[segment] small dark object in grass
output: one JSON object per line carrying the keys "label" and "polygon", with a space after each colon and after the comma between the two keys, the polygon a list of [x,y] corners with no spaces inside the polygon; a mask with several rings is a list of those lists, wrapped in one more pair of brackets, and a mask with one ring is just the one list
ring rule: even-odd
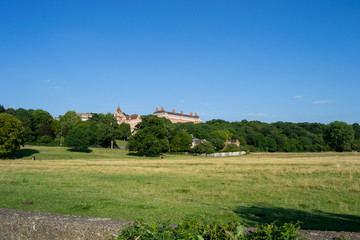
{"label": "small dark object in grass", "polygon": [[259,213],[260,214],[255,214],[255,216],[260,217],[265,217],[267,215],[263,214]]}
{"label": "small dark object in grass", "polygon": [[20,204],[27,205],[34,205],[34,202],[28,201],[27,202],[23,202]]}
{"label": "small dark object in grass", "polygon": [[36,159],[35,156],[32,156],[32,160],[35,160]]}
{"label": "small dark object in grass", "polygon": [[256,204],[265,204],[265,202],[256,202]]}
{"label": "small dark object in grass", "polygon": [[147,182],[146,184],[153,184],[151,182]]}

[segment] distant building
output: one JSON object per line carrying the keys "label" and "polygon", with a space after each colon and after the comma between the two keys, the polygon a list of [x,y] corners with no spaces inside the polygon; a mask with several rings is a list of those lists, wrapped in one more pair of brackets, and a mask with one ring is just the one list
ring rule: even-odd
{"label": "distant building", "polygon": [[140,115],[125,115],[121,110],[119,106],[114,114],[115,119],[116,118],[118,124],[125,123],[129,124],[131,129],[132,134],[137,124],[141,122],[141,120]]}
{"label": "distant building", "polygon": [[164,110],[164,106],[163,108],[162,106],[160,112],[157,107],[156,110],[153,114],[159,117],[163,117],[168,119],[173,123],[181,123],[192,122],[196,124],[203,122],[196,112],[194,116],[193,113],[190,113],[190,115],[184,114],[182,110],[180,113],[176,113],[175,110],[172,110],[172,112],[168,112]]}
{"label": "distant building", "polygon": [[81,120],[81,121],[85,121],[89,120],[92,116],[92,114],[90,113],[79,113],[78,116],[80,116]]}
{"label": "distant building", "polygon": [[234,140],[226,140],[225,144],[227,145],[228,144],[234,144],[238,146],[239,147],[240,147],[240,143],[238,139]]}
{"label": "distant building", "polygon": [[193,148],[200,143],[206,142],[206,140],[204,139],[199,139],[195,137],[192,135],[191,135],[193,140],[192,143],[191,149],[192,148]]}

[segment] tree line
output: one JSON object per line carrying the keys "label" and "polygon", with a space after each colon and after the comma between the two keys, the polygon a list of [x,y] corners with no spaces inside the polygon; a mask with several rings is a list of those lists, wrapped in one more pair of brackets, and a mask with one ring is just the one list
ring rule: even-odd
{"label": "tree line", "polygon": [[[105,114],[95,112],[90,120],[83,122],[78,114],[74,111],[68,111],[58,119],[54,119],[49,112],[39,109],[25,109],[21,108],[17,109],[10,108],[6,109],[0,104],[0,113],[2,121],[0,135],[0,149],[4,146],[4,149],[0,151],[0,155],[6,155],[6,153],[12,153],[18,149],[15,145],[24,144],[47,145],[63,145],[72,147],[76,150],[82,150],[86,149],[90,146],[106,147],[110,147],[112,141],[116,139],[127,139],[130,135],[130,126],[127,124],[118,124],[111,113]],[[10,144],[13,142],[9,136],[13,131],[17,133],[17,140],[16,144]],[[5,149],[5,144],[8,148],[13,145],[12,149],[17,149],[11,151]]]}
{"label": "tree line", "polygon": [[[180,152],[211,153],[215,151],[237,151],[242,150],[276,152],[310,152],[333,151],[343,152],[344,151],[360,151],[360,125],[357,123],[350,125],[344,122],[334,121],[329,124],[315,123],[297,123],[285,122],[265,123],[258,121],[252,121],[230,122],[218,119],[211,120],[204,123],[195,124],[191,123],[179,123],[173,124],[168,120],[163,118],[161,119],[151,115],[146,116],[142,116],[142,121],[137,128],[137,133],[130,137],[129,144],[129,150],[136,151],[141,154],[149,155],[162,152]],[[191,142],[194,137],[200,139],[204,139],[204,141],[191,148]],[[226,144],[228,140],[234,140],[238,139],[240,143],[240,148],[234,144]]]}
{"label": "tree line", "polygon": [[[5,108],[0,104],[0,113],[2,117],[0,143],[0,156],[4,151],[5,141],[11,138],[3,136],[12,129],[18,129],[17,145],[26,143],[31,144],[63,145],[72,147],[76,150],[84,150],[90,146],[109,147],[114,140],[119,139],[128,140],[128,149],[142,154],[149,155],[157,154],[161,152],[184,152],[209,153],[217,151],[235,151],[242,150],[276,152],[300,152],[343,151],[360,151],[360,126],[357,122],[351,125],[344,122],[335,121],[328,124],[316,123],[298,123],[284,122],[266,123],[258,121],[249,121],[245,120],[233,122],[217,119],[198,124],[188,123],[180,123],[172,124],[169,120],[151,115],[141,117],[143,121],[136,127],[136,133],[131,135],[129,125],[124,123],[119,125],[112,114],[93,113],[89,121],[82,122],[80,116],[74,111],[69,111],[55,120],[49,112],[42,110]],[[233,144],[226,144],[227,140],[240,140],[240,148]],[[193,137],[204,141],[192,147]],[[11,125],[5,123],[12,121],[11,117],[18,121]]]}

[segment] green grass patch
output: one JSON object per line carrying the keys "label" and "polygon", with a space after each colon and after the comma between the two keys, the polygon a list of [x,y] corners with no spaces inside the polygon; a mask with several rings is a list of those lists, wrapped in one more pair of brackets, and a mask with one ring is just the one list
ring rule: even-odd
{"label": "green grass patch", "polygon": [[[159,157],[150,158],[128,155],[127,150],[92,148],[90,153],[69,152],[67,148],[51,147],[27,146],[19,159],[0,160],[0,207],[57,213],[130,220],[141,219],[145,221],[168,221],[176,224],[186,216],[192,215],[209,219],[218,219],[226,221],[237,221],[247,226],[275,222],[281,224],[300,221],[302,229],[332,230],[339,231],[360,231],[360,153],[317,153],[271,154],[259,153],[235,157],[213,158],[183,155],[163,155],[163,159]],[[32,161],[31,156],[36,156],[36,160]]]}

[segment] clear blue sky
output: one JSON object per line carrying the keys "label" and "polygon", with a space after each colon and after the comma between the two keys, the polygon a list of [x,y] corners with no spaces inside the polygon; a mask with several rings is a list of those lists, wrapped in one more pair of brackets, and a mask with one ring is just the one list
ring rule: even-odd
{"label": "clear blue sky", "polygon": [[106,113],[115,111],[119,103],[122,110],[129,114],[150,114],[158,107],[164,106],[166,110],[188,113],[197,112],[203,120],[222,119],[230,121],[255,120],[266,122],[286,121],[295,122],[318,122],[327,123],[337,120],[352,123],[360,121],[360,1],[332,0],[264,1],[228,1],[190,0],[158,1],[154,0],[104,1],[77,0],[61,1],[4,1],[0,2],[0,104],[7,108],[43,109],[55,116],[61,115],[68,111]]}

